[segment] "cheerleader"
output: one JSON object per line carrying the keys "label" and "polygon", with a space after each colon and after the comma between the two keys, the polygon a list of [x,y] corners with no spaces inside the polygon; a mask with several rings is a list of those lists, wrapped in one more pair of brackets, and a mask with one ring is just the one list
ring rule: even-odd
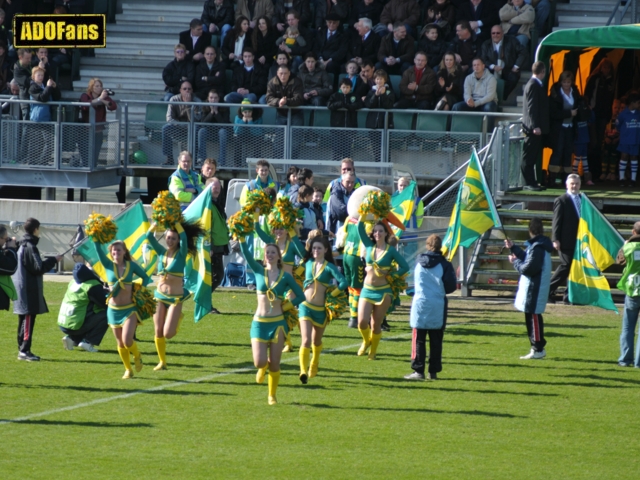
{"label": "cheerleader", "polygon": [[114,241],[108,248],[112,260],[105,254],[98,243],[94,239],[94,246],[97,254],[105,270],[110,292],[107,298],[107,318],[116,339],[118,352],[126,369],[122,379],[129,379],[133,377],[133,372],[130,360],[130,352],[134,355],[135,368],[138,373],[143,367],[140,353],[134,339],[137,324],[142,320],[133,301],[133,281],[134,275],[142,279],[142,285],[147,286],[151,280],[142,267],[132,260],[131,255],[124,242],[120,240]]}
{"label": "cheerleader", "polygon": [[[319,364],[319,359],[322,349],[322,337],[328,322],[325,306],[327,302],[327,292],[334,278],[339,285],[329,293],[335,297],[339,295],[347,288],[347,283],[344,277],[338,270],[334,263],[332,252],[328,241],[323,235],[313,238],[309,250],[305,256],[305,273],[304,290],[305,300],[299,306],[299,318],[302,341],[299,353],[300,367],[300,380],[303,384],[307,384],[308,379],[316,376]],[[311,342],[313,338],[311,363],[308,370]]]}
{"label": "cheerleader", "polygon": [[[258,303],[251,329],[251,340],[254,364],[258,369],[256,376],[256,382],[260,384],[264,382],[264,378],[268,367],[269,371],[268,386],[268,405],[273,405],[277,403],[276,392],[280,377],[280,361],[285,337],[288,332],[288,324],[284,317],[284,313],[300,303],[305,298],[301,289],[290,274],[284,271],[280,250],[276,244],[267,244],[265,248],[264,266],[254,259],[244,237],[240,237],[240,248],[247,263],[254,272],[256,280],[256,290]],[[283,300],[288,289],[292,291],[295,296],[290,300]]]}
{"label": "cheerleader", "polygon": [[182,305],[192,294],[183,287],[187,255],[191,252],[194,256],[196,253],[195,238],[204,234],[198,225],[175,223],[172,229],[166,230],[165,239],[168,248],[164,248],[155,238],[154,233],[158,227],[154,221],[145,236],[158,256],[158,283],[154,296],[158,305],[154,316],[155,343],[159,362],[153,371],[167,370],[166,353],[166,340],[174,337],[177,333],[182,317]]}
{"label": "cheerleader", "polygon": [[[368,356],[369,360],[375,360],[378,345],[382,336],[381,331],[382,322],[392,304],[393,294],[388,277],[405,275],[409,270],[408,264],[395,248],[389,245],[387,226],[382,222],[375,223],[371,236],[366,234],[365,224],[361,217],[358,224],[358,231],[360,239],[366,250],[365,258],[366,262],[364,285],[360,295],[358,306],[358,327],[363,339],[363,343],[357,353],[358,357],[364,355],[370,346],[370,351]],[[392,269],[394,261],[397,265],[397,270]],[[373,331],[370,327],[371,322],[373,326]]]}

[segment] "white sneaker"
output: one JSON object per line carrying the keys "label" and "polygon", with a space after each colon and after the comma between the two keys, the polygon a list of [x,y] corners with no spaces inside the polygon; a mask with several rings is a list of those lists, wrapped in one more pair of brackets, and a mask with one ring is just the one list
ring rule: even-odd
{"label": "white sneaker", "polygon": [[83,341],[81,342],[80,342],[78,346],[85,350],[85,351],[94,353],[99,351],[98,350],[95,346]]}
{"label": "white sneaker", "polygon": [[533,359],[542,359],[546,357],[546,350],[543,349],[543,350],[539,352],[534,350],[535,349],[531,349],[529,353],[529,354],[520,357],[520,359],[526,359],[524,360]]}
{"label": "white sneaker", "polygon": [[67,350],[72,351],[76,345],[76,343],[68,336],[66,336],[62,338],[63,347]]}

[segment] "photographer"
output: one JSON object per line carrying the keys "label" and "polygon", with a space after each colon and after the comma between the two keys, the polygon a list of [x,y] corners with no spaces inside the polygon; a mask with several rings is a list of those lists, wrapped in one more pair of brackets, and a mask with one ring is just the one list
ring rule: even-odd
{"label": "photographer", "polygon": [[[97,164],[99,155],[103,141],[103,133],[105,126],[107,111],[115,111],[117,107],[116,102],[110,98],[110,95],[114,95],[113,91],[103,88],[103,82],[98,78],[93,78],[89,80],[87,91],[81,95],[80,102],[89,102],[95,111],[95,122],[96,124],[94,142],[94,156],[93,165]],[[78,147],[81,154],[84,167],[90,166],[89,151],[89,142],[87,137],[86,141],[82,141],[78,142]],[[81,121],[84,123],[90,123],[90,107],[81,107]]]}
{"label": "photographer", "polygon": [[15,288],[11,277],[15,272],[17,268],[17,247],[15,239],[8,236],[7,229],[5,225],[0,224],[0,310],[9,310],[10,300],[14,300],[17,298]]}

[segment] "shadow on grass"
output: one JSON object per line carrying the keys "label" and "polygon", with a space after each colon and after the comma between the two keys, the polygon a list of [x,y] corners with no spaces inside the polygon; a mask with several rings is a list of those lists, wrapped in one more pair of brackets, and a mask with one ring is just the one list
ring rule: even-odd
{"label": "shadow on grass", "polygon": [[[215,392],[201,392],[173,391],[168,388],[161,390],[136,390],[120,388],[104,388],[73,385],[62,386],[60,385],[37,385],[15,384],[3,384],[3,387],[24,388],[30,389],[34,388],[37,389],[68,390],[84,392],[99,393],[131,394],[160,395],[216,395],[229,396],[232,394]],[[177,388],[189,385],[198,385],[207,382],[190,382],[183,379],[177,379],[163,378],[162,380],[167,383],[181,383],[172,388]]]}
{"label": "shadow on grass", "polygon": [[[90,422],[68,421],[42,420],[24,420],[16,421],[6,420],[9,422],[15,424],[41,425],[48,426],[76,426],[87,427],[110,428],[154,428],[154,424],[144,423],[125,423],[103,422]],[[4,420],[0,420],[0,422]]]}
{"label": "shadow on grass", "polygon": [[250,343],[228,343],[218,342],[194,341],[183,341],[179,340],[175,341],[172,339],[169,341],[171,345],[196,345],[200,346],[223,347],[248,347],[250,350],[251,346]]}
{"label": "shadow on grass", "polygon": [[[604,377],[597,375],[589,374],[585,375],[575,374],[569,375],[552,375],[556,377],[577,378],[581,378],[594,380],[609,381],[628,383],[633,385],[640,386],[640,379],[635,380],[631,379],[615,377],[610,376]],[[619,370],[621,374],[623,372],[623,368],[621,366]]]}
{"label": "shadow on grass", "polygon": [[518,418],[529,418],[522,415],[517,415],[501,412],[492,412],[476,410],[450,410],[452,411],[423,408],[425,409],[411,408],[372,407],[342,407],[323,404],[307,404],[296,402],[291,404],[294,406],[318,408],[319,409],[332,409],[376,411],[397,413],[398,412],[424,413],[439,414],[455,414],[462,415],[483,416],[505,418],[513,419]]}
{"label": "shadow on grass", "polygon": [[633,388],[629,386],[601,384],[603,383],[587,382],[583,383],[577,382],[568,382],[564,381],[554,382],[535,380],[520,380],[498,379],[485,379],[465,378],[461,378],[457,380],[473,382],[494,383],[516,384],[531,385],[540,385],[558,387],[568,387],[566,386],[580,387],[614,389]]}
{"label": "shadow on grass", "polygon": [[43,359],[44,362],[65,363],[81,363],[104,364],[117,364],[121,365],[122,364],[117,355],[117,352],[109,352],[114,354],[113,360],[84,359],[67,359],[69,358],[61,359],[57,359],[49,358]]}

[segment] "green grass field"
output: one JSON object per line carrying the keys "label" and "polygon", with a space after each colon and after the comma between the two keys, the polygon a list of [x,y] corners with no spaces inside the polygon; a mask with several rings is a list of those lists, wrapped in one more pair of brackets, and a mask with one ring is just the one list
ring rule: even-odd
{"label": "green grass field", "polygon": [[[16,361],[16,315],[0,313],[1,336],[0,411],[0,479],[101,478],[477,478],[506,479],[637,478],[640,468],[637,452],[640,369],[617,367],[620,317],[602,310],[552,305],[545,314],[548,359],[528,362],[517,358],[529,350],[522,314],[514,310],[507,298],[452,300],[439,381],[410,383],[401,377],[410,371],[409,301],[391,318],[393,331],[384,335],[376,362],[355,355],[361,337],[341,319],[327,329],[319,375],[304,387],[297,379],[297,352],[285,355],[277,406],[267,406],[267,386],[256,384],[248,335],[256,297],[248,291],[226,291],[214,294],[214,303],[225,315],[207,317],[197,325],[191,321],[192,302],[178,337],[167,343],[169,370],[155,373],[152,368],[157,362],[150,323],[137,330],[146,366],[133,380],[125,381],[112,334],[108,331],[99,353],[63,350],[56,322],[58,307],[66,285],[46,282],[45,292],[52,313],[37,318],[33,351],[44,359],[39,364]],[[297,331],[293,343],[300,345]]]}

